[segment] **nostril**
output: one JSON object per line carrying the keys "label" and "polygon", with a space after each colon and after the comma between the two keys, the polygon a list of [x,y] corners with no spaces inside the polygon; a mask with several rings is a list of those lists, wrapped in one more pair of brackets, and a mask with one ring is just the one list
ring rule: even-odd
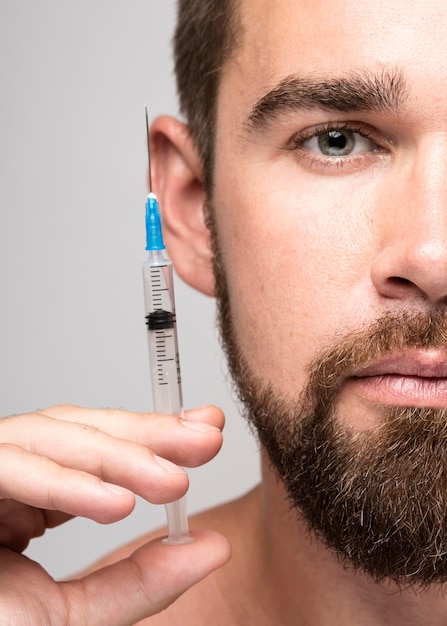
{"label": "nostril", "polygon": [[408,285],[409,286],[413,285],[413,284],[410,280],[397,276],[393,276],[388,279],[389,281],[390,282],[396,286],[401,287]]}
{"label": "nostril", "polygon": [[396,297],[400,299],[408,296],[413,293],[420,295],[420,291],[417,286],[411,280],[404,278],[400,276],[389,276],[386,280],[384,284],[382,289],[383,295],[390,297]]}
{"label": "nostril", "polygon": [[[397,239],[379,251],[372,261],[370,269],[370,275],[373,286],[378,294],[388,299],[407,300],[422,299],[433,304],[447,301],[447,243],[442,258],[438,247],[431,246],[426,242],[401,240]],[[438,250],[438,257],[434,255]],[[431,255],[427,254],[431,249]]]}

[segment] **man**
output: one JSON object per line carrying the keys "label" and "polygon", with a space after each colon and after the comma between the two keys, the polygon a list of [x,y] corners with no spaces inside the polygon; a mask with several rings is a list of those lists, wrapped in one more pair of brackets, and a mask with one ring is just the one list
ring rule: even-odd
{"label": "man", "polygon": [[[147,624],[366,625],[408,624],[441,625],[447,622],[444,586],[447,574],[447,462],[447,339],[445,313],[447,293],[446,131],[447,13],[441,0],[372,4],[348,0],[235,0],[216,3],[188,0],[181,1],[176,53],[181,102],[190,126],[164,116],[153,123],[154,179],[164,211],[167,244],[179,275],[198,290],[218,297],[222,335],[239,393],[262,445],[263,483],[248,496],[192,519],[191,527],[216,529],[231,541],[232,559],[223,538],[202,529],[187,546],[169,547],[145,538],[115,554],[82,581],[56,587],[37,569],[13,551],[39,530],[33,521],[38,515],[41,528],[59,523],[69,514],[87,514],[102,522],[120,518],[131,506],[131,490],[158,502],[174,498],[186,489],[186,478],[172,463],[198,465],[215,454],[220,444],[221,414],[211,407],[189,413],[186,423],[156,415],[151,422],[120,412],[105,413],[60,407],[39,416],[10,418],[0,430],[7,461],[0,488],[10,499],[11,517],[29,521],[13,533],[5,511],[3,527],[9,530],[0,581],[10,594],[3,604],[12,623],[129,624],[161,610],[190,585],[212,572],[162,613],[148,618]],[[62,460],[38,438],[30,447],[18,425],[36,429],[36,421],[59,442],[75,441]],[[16,474],[24,464],[40,478],[31,487]],[[147,488],[141,479],[142,472],[152,477]],[[64,513],[40,513],[45,508]]]}

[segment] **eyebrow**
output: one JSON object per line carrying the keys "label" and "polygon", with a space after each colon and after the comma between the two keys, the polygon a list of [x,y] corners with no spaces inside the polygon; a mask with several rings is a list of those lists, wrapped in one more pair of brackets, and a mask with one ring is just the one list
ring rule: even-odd
{"label": "eyebrow", "polygon": [[402,73],[398,70],[386,71],[375,73],[365,70],[351,73],[344,76],[318,80],[293,76],[289,76],[283,80],[261,98],[252,108],[247,118],[246,125],[250,131],[258,132],[281,115],[305,109],[312,109],[316,108],[342,112],[397,112],[408,97],[408,88]]}

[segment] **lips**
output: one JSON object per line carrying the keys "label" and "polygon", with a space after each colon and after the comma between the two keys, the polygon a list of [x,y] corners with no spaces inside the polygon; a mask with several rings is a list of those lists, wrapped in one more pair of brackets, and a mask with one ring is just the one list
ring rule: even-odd
{"label": "lips", "polygon": [[354,386],[358,395],[368,400],[382,404],[408,406],[447,407],[447,350],[432,349],[428,350],[413,349],[386,356],[356,371],[347,382]]}
{"label": "lips", "polygon": [[447,378],[447,350],[417,350],[415,349],[396,354],[389,355],[355,372],[354,377],[359,378],[375,376],[392,375],[407,377],[434,378]]}

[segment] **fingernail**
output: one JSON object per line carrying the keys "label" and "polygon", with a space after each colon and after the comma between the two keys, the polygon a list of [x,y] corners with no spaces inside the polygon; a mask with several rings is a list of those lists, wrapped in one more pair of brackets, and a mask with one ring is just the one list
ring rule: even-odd
{"label": "fingernail", "polygon": [[170,473],[173,474],[186,474],[186,472],[181,468],[173,463],[162,457],[157,456],[159,455],[154,455],[153,460],[159,465]]}
{"label": "fingernail", "polygon": [[212,405],[205,405],[201,406],[188,409],[187,409],[183,412],[186,414],[192,414],[201,412],[206,411],[208,411],[213,408]]}
{"label": "fingernail", "polygon": [[204,433],[212,430],[220,432],[218,428],[212,425],[202,422],[196,422],[185,420],[181,420],[181,424],[187,428],[196,431]]}

